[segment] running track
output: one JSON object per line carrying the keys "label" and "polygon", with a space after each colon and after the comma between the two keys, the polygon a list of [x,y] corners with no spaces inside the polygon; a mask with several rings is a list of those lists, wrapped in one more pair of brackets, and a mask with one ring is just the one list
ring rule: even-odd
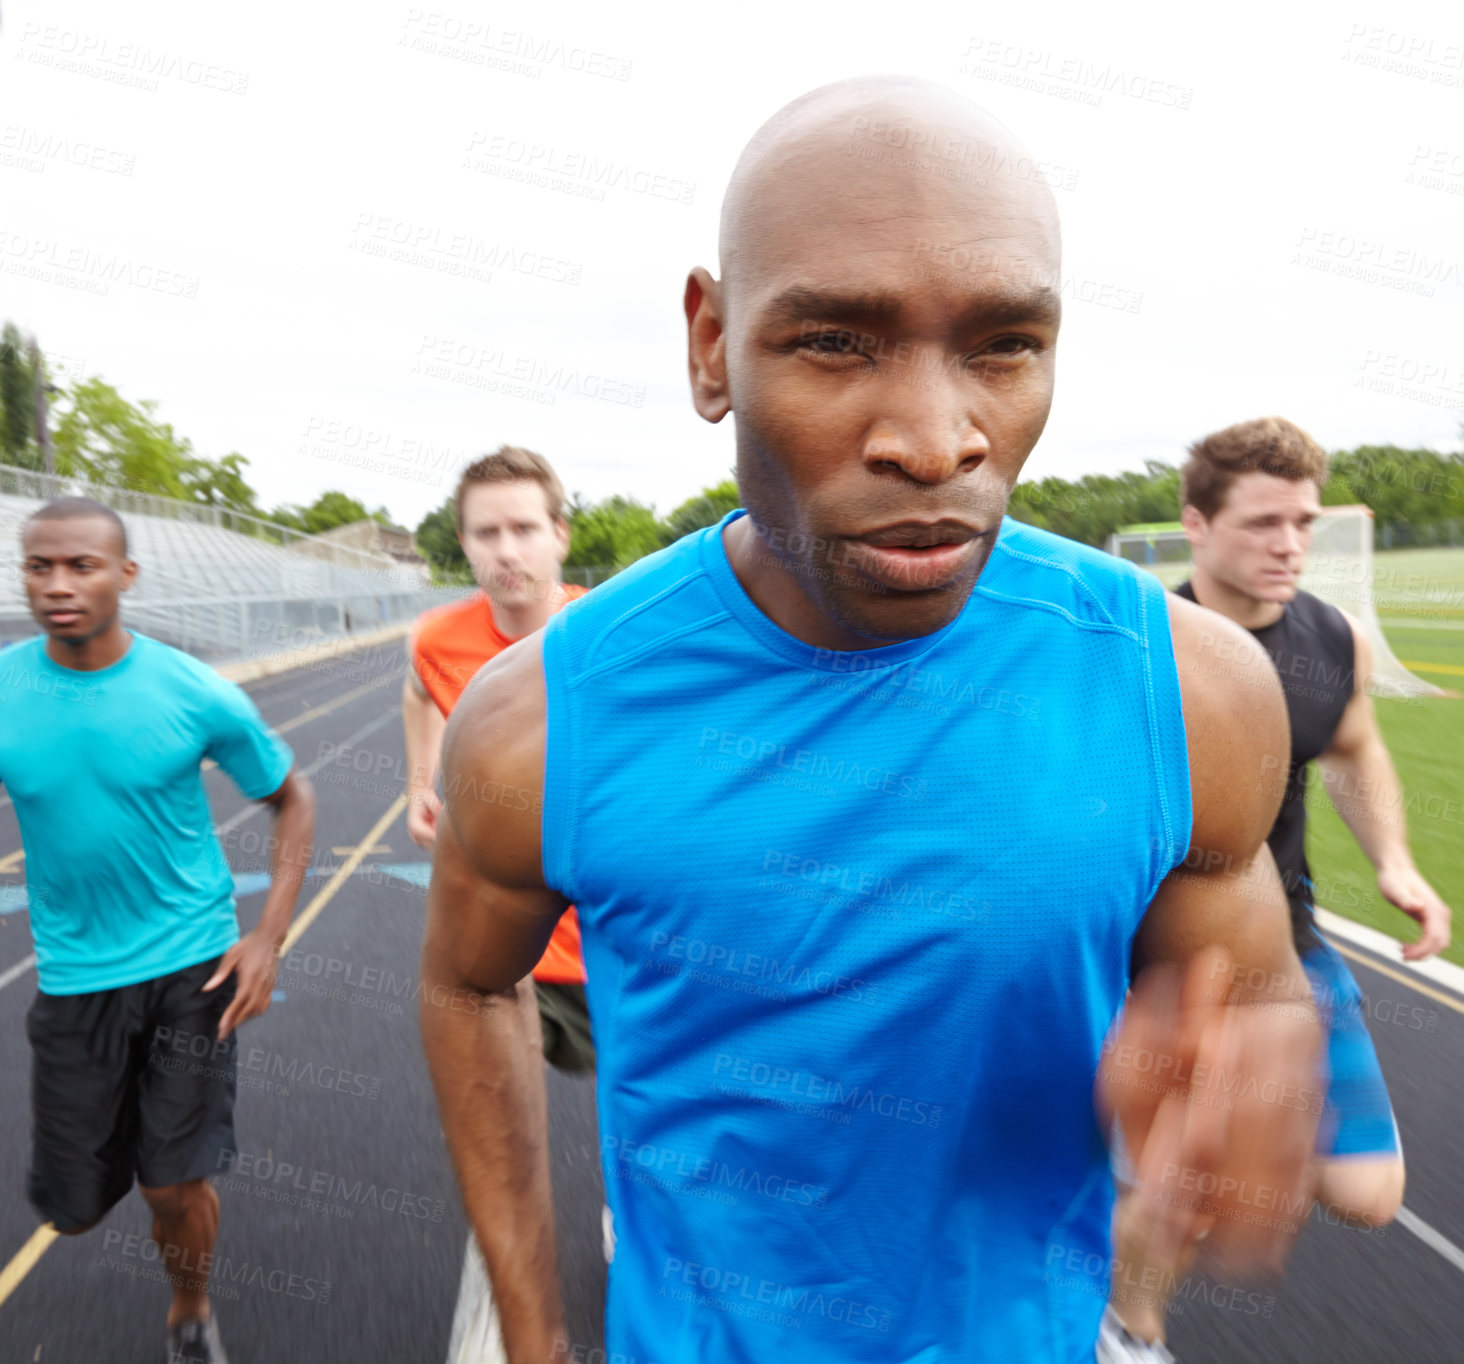
{"label": "running track", "polygon": [[[318,906],[279,971],[283,998],[242,1032],[238,1127],[245,1168],[224,1180],[218,1257],[232,1281],[214,1284],[219,1321],[234,1364],[440,1364],[448,1358],[467,1237],[420,1049],[414,1000],[424,895],[410,880],[423,855],[408,840],[399,807],[404,756],[399,714],[401,646],[388,645],[248,685],[268,721],[283,727],[302,767],[319,763],[316,872],[300,902]],[[1401,1225],[1371,1235],[1314,1223],[1302,1237],[1285,1284],[1274,1292],[1191,1281],[1181,1293],[1170,1340],[1182,1364],[1267,1360],[1282,1364],[1444,1364],[1459,1358],[1464,1329],[1464,1208],[1464,1096],[1456,1061],[1464,1052],[1464,998],[1435,998],[1354,962],[1369,999],[1371,1026],[1388,1076],[1411,1167],[1407,1207],[1444,1240],[1431,1245]],[[28,1134],[26,1010],[36,987],[27,914],[0,913],[0,1149],[0,1297],[0,1364],[154,1364],[162,1353],[161,1323],[168,1296],[142,1246],[149,1219],[135,1191],[92,1234],[45,1243],[23,1193]],[[600,1318],[605,1276],[598,1231],[601,1190],[591,1089],[549,1072],[550,1122],[562,1277],[579,1364],[602,1364]],[[265,813],[253,813],[221,773],[206,775],[231,864],[240,875],[264,871]],[[13,808],[0,798],[0,890],[24,884]],[[241,919],[248,927],[263,901],[258,891],[240,898]]]}

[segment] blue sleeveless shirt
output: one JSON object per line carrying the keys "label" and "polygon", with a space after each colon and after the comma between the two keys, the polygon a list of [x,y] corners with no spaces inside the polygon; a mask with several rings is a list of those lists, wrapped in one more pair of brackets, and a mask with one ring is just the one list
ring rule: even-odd
{"label": "blue sleeveless shirt", "polygon": [[601,1158],[618,1241],[607,1293],[606,1350],[636,1364],[1090,1362],[1108,1289],[1112,1182],[1092,1097],[1102,1041],[1126,991],[1130,943],[1159,882],[1186,854],[1192,817],[1185,735],[1164,588],[1128,563],[1008,519],[960,616],[938,633],[873,650],[841,653],[809,646],[778,628],[753,604],[728,564],[721,533],[737,513],[627,570],[550,620],[542,648],[548,700],[542,858],[546,880],[579,907],[597,1054]]}

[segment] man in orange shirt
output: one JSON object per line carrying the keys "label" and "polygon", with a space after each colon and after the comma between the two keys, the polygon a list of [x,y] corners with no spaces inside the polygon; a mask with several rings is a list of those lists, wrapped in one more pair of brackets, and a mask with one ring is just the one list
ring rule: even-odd
{"label": "man in orange shirt", "polygon": [[[436,792],[446,718],[477,671],[505,647],[543,627],[551,615],[586,590],[560,582],[561,565],[570,545],[562,484],[544,457],[520,447],[505,446],[465,468],[453,497],[458,536],[481,591],[465,601],[434,608],[417,618],[409,642],[409,669],[402,700],[409,776],[407,826],[414,843],[427,850],[434,848],[442,803]],[[577,913],[572,905],[564,913],[533,973],[546,1060],[566,1071],[594,1071],[594,1051],[583,985],[585,978]],[[515,793],[501,790],[496,798],[511,803]]]}

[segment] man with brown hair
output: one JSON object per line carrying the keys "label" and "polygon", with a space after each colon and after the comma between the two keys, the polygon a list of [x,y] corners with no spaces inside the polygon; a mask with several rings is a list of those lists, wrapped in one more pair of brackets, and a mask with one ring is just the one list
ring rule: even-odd
{"label": "man with brown hair", "polygon": [[[1372,667],[1372,645],[1358,621],[1298,587],[1327,473],[1327,454],[1311,436],[1287,420],[1271,417],[1236,424],[1196,442],[1182,471],[1182,523],[1193,550],[1193,575],[1177,593],[1244,626],[1277,668],[1285,694],[1291,733],[1290,767],[1283,780],[1280,758],[1271,761],[1284,800],[1267,840],[1290,904],[1293,940],[1328,1028],[1327,1055],[1330,1078],[1318,1144],[1313,1195],[1331,1220],[1372,1229],[1391,1221],[1403,1199],[1404,1164],[1388,1093],[1364,1022],[1362,993],[1341,956],[1321,939],[1313,918],[1314,885],[1305,852],[1307,765],[1317,759],[1337,810],[1377,869],[1379,893],[1422,925],[1421,940],[1402,949],[1406,960],[1420,960],[1449,945],[1451,911],[1419,873],[1409,851],[1399,782],[1383,742],[1366,684]],[[1104,1336],[1105,1360],[1164,1360],[1164,1311],[1183,1265],[1158,1263],[1149,1248],[1146,1211],[1132,1195],[1121,1200],[1116,1218],[1112,1305]]]}
{"label": "man with brown hair", "polygon": [[[436,791],[443,735],[450,712],[478,669],[509,645],[541,628],[556,611],[586,590],[560,582],[561,565],[570,545],[563,486],[547,459],[522,447],[505,445],[464,469],[453,497],[458,537],[481,591],[466,599],[427,611],[416,622],[409,641],[410,665],[402,699],[408,766],[408,833],[424,850],[434,848],[441,803]],[[576,910],[566,909],[533,973],[540,1014],[544,1055],[552,1064],[569,1071],[593,1071],[594,1053],[583,987],[585,978]],[[502,788],[491,797],[506,807],[529,809],[527,793]]]}

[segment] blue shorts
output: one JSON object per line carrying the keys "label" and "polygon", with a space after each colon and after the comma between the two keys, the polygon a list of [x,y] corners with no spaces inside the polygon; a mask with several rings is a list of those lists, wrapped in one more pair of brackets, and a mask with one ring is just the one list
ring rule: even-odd
{"label": "blue shorts", "polygon": [[1340,953],[1324,942],[1301,956],[1326,1033],[1326,1058],[1329,1074],[1325,1105],[1317,1140],[1317,1154],[1329,1158],[1396,1155],[1401,1153],[1397,1126],[1377,1056],[1366,1025],[1364,995]]}

